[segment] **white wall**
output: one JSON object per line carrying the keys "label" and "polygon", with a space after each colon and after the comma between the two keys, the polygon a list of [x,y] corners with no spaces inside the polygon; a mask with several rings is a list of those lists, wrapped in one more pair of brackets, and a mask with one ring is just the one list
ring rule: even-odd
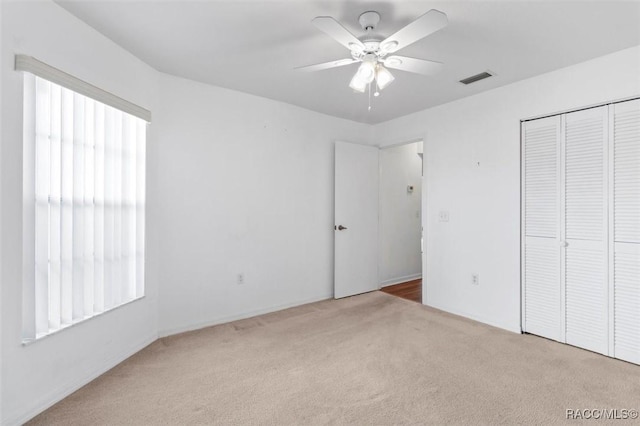
{"label": "white wall", "polygon": [[[417,143],[411,143],[380,150],[380,162],[379,231],[379,278],[381,287],[419,278],[422,270],[420,241],[421,235],[421,219],[422,161],[418,154]],[[409,193],[407,189],[408,184],[414,186],[413,192]]]}
{"label": "white wall", "polygon": [[[336,139],[385,145],[425,137],[426,179],[423,222],[427,233],[427,303],[512,330],[519,330],[519,118],[640,94],[640,48],[635,48],[372,127],[322,115],[273,101],[159,74],[51,2],[3,2],[1,22],[0,199],[0,276],[1,386],[2,424],[20,423],[161,335],[328,297],[332,294],[333,254],[333,143]],[[148,137],[147,246],[146,298],[26,346],[21,346],[22,167],[22,84],[20,74],[12,70],[14,53],[31,55],[152,110],[154,116]],[[450,211],[450,223],[437,222],[438,210]],[[472,272],[480,273],[480,285],[472,288],[470,280]],[[245,274],[245,284],[235,284],[239,272]]]}
{"label": "white wall", "polygon": [[[373,132],[376,143],[383,145],[424,137],[426,195],[423,201],[423,224],[426,234],[426,281],[423,292],[429,305],[514,331],[520,331],[520,155],[519,120],[531,117],[600,103],[640,94],[640,50],[639,46],[404,117],[376,125]],[[442,210],[450,212],[449,222],[439,222],[438,213]],[[472,273],[479,273],[480,283],[477,287],[471,284]]]}
{"label": "white wall", "polygon": [[[162,233],[160,264],[160,335],[169,334],[333,296],[333,164],[335,140],[367,142],[369,126],[327,116],[282,103],[164,75],[160,82],[162,101],[157,115],[158,129],[157,149],[158,185],[163,190],[158,212]],[[244,284],[237,284],[238,273],[244,273]]]}
{"label": "white wall", "polygon": [[[21,53],[33,56],[153,111],[157,88],[155,71],[51,2],[3,2],[1,24],[2,103],[0,116],[2,121],[0,168],[1,220],[1,299],[2,415],[0,423],[9,425],[23,422],[44,408],[113,366],[155,339],[157,335],[157,275],[154,264],[155,228],[153,217],[149,218],[147,231],[148,241],[146,297],[140,300],[25,346],[21,345],[22,255],[22,73],[13,71],[14,53]],[[148,190],[148,208],[153,210],[155,190],[150,182]],[[153,155],[154,129],[151,125],[149,139],[149,155]],[[152,165],[149,174],[155,173]]]}
{"label": "white wall", "polygon": [[[21,423],[157,338],[159,328],[166,334],[333,296],[333,144],[336,139],[365,143],[370,140],[370,127],[250,95],[209,86],[158,73],[53,3],[47,2],[11,2],[2,4],[2,82],[0,186],[1,263],[1,384],[2,424]],[[153,111],[153,122],[149,129],[147,152],[147,265],[145,298],[25,346],[21,345],[22,243],[22,76],[12,69],[16,52],[33,56]],[[236,277],[242,271],[246,283],[237,286]]]}

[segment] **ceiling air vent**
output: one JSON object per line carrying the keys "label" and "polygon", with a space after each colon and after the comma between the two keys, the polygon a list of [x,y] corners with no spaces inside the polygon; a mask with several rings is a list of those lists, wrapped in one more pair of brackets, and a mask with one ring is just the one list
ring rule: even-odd
{"label": "ceiling air vent", "polygon": [[485,79],[492,76],[492,74],[488,72],[484,72],[477,74],[464,79],[460,80],[460,82],[466,85]]}

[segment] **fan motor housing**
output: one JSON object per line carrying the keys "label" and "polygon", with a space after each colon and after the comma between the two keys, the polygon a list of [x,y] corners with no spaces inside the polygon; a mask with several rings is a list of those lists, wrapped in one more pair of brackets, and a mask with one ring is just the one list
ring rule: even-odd
{"label": "fan motor housing", "polygon": [[379,49],[380,45],[380,41],[376,40],[364,40],[363,43],[365,47],[365,52],[377,52]]}

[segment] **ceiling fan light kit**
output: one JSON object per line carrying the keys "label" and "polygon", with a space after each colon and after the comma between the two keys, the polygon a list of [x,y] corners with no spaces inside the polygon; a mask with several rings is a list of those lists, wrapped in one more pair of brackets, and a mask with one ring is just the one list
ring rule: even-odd
{"label": "ceiling fan light kit", "polygon": [[349,87],[353,89],[355,92],[364,93],[367,87],[368,83],[364,80],[360,78],[359,77],[359,76],[357,72],[353,77],[350,82]]}
{"label": "ceiling fan light kit", "polygon": [[383,90],[385,88],[395,80],[395,78],[390,71],[385,68],[382,64],[377,64],[376,77],[377,86],[379,90]]}
{"label": "ceiling fan light kit", "polygon": [[[364,93],[367,87],[375,80],[376,84],[378,90],[382,90],[395,80],[394,76],[380,62],[379,64],[375,58],[369,58],[364,60],[353,77],[349,85],[353,90],[360,93]],[[376,91],[374,95],[378,96],[380,92]]]}
{"label": "ceiling fan light kit", "polygon": [[387,68],[391,68],[424,75],[430,75],[438,71],[442,64],[434,61],[398,56],[387,56],[445,27],[448,22],[446,15],[442,12],[432,9],[392,35],[383,40],[378,39],[373,33],[381,18],[380,14],[374,11],[368,11],[361,14],[357,20],[366,34],[358,38],[351,33],[332,17],[322,16],[314,18],[311,23],[351,51],[351,58],[297,68],[303,71],[315,71],[353,64],[361,63],[348,85],[356,92],[364,93],[368,86],[371,93],[371,85],[375,79],[376,87],[374,97],[396,79]]}
{"label": "ceiling fan light kit", "polygon": [[362,63],[357,71],[356,75],[367,83],[371,83],[375,77],[377,61],[375,55],[371,54],[367,54],[362,61]]}

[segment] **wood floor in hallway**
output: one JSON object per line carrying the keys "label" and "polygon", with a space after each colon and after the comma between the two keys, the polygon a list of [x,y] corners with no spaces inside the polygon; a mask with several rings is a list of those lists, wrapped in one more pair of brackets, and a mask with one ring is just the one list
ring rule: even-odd
{"label": "wood floor in hallway", "polygon": [[381,291],[402,298],[420,303],[422,303],[422,280],[420,279],[410,281],[389,286],[381,288]]}

